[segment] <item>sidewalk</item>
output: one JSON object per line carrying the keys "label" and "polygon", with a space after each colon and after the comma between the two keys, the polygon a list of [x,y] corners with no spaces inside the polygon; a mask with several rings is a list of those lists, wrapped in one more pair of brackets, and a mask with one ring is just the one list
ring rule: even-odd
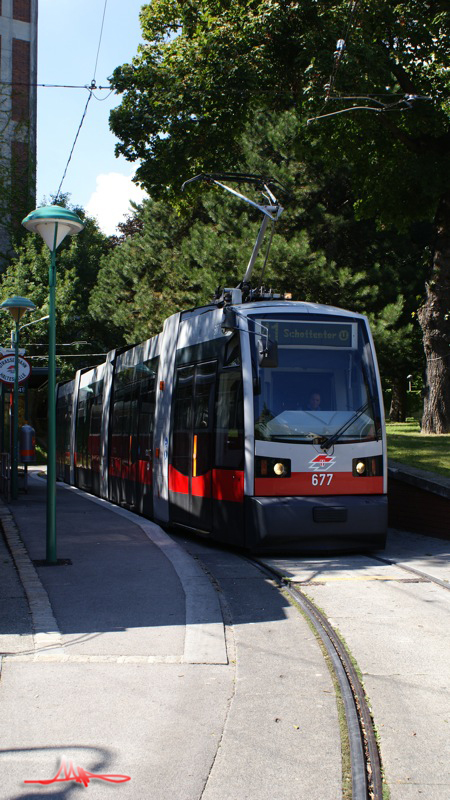
{"label": "sidewalk", "polygon": [[[34,566],[31,560],[45,560],[46,479],[30,476],[28,493],[10,506],[0,505],[0,519],[19,574],[0,534],[0,649],[1,657],[0,798],[8,800],[38,796],[68,797],[76,783],[24,786],[24,780],[53,779],[63,759],[95,773],[133,776],[116,789],[116,797],[165,796],[171,785],[174,797],[190,799],[198,795],[217,748],[210,731],[225,718],[231,683],[222,617],[218,597],[207,576],[186,552],[154,524],[58,484],[57,493],[57,556],[72,562],[65,566]],[[89,797],[96,798],[111,790],[111,784],[98,779],[89,784]],[[154,745],[148,749],[150,724]],[[186,786],[186,774],[191,774],[192,783]]]}
{"label": "sidewalk", "polygon": [[[46,483],[42,478],[30,477],[29,492],[9,507],[0,504],[0,519],[20,574],[20,581],[7,549],[0,553],[0,600],[10,612],[0,616],[1,677],[0,682],[0,800],[30,800],[37,797],[67,798],[86,788],[88,798],[175,800],[274,800],[338,800],[342,796],[341,749],[335,692],[319,646],[304,619],[258,568],[232,552],[190,539],[188,552],[153,523],[58,483],[57,492],[57,557],[72,562],[65,566],[34,566],[31,560],[45,560]],[[116,775],[119,786],[105,780]],[[200,568],[201,562],[218,583]]]}

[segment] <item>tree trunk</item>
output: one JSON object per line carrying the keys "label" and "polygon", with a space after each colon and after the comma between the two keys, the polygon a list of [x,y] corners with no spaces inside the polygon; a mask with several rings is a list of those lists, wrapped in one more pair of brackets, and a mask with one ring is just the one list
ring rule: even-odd
{"label": "tree trunk", "polygon": [[404,422],[406,418],[406,383],[404,378],[397,378],[392,380],[392,394],[389,415],[390,422]]}
{"label": "tree trunk", "polygon": [[426,302],[417,312],[423,335],[423,342],[426,359],[426,381],[424,395],[424,411],[422,421],[422,432],[441,434],[450,432],[450,192],[440,199],[435,224],[436,235],[431,279],[426,286]]}

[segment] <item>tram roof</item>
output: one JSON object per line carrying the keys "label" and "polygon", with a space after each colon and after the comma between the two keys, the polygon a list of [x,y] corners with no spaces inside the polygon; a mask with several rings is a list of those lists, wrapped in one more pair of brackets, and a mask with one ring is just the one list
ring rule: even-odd
{"label": "tram roof", "polygon": [[[241,314],[245,316],[256,312],[265,313],[282,310],[283,312],[312,314],[335,315],[355,318],[365,318],[360,313],[332,306],[303,301],[289,301],[281,300],[257,301],[231,305]],[[181,319],[184,320],[209,312],[219,311],[223,310],[214,304],[200,307],[181,312]]]}

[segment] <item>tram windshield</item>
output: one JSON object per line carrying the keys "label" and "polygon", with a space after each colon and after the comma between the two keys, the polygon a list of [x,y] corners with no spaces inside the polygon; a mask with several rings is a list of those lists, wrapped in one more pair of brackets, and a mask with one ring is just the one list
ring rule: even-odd
{"label": "tram windshield", "polygon": [[[328,445],[381,438],[380,410],[372,351],[365,327],[360,321],[335,317],[299,319],[290,315],[288,319],[270,317],[248,320],[251,340],[256,377],[254,396],[255,418],[255,436],[258,440],[309,443],[314,440]],[[268,346],[267,341],[277,343],[278,352],[275,366],[260,366],[259,353]]]}

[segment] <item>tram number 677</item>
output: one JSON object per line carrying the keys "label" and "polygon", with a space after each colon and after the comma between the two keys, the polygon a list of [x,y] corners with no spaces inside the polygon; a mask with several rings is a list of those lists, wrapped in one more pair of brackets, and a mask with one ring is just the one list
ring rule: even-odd
{"label": "tram number 677", "polygon": [[333,473],[323,473],[319,474],[312,474],[312,485],[315,486],[324,486],[322,485],[330,486],[334,476]]}

